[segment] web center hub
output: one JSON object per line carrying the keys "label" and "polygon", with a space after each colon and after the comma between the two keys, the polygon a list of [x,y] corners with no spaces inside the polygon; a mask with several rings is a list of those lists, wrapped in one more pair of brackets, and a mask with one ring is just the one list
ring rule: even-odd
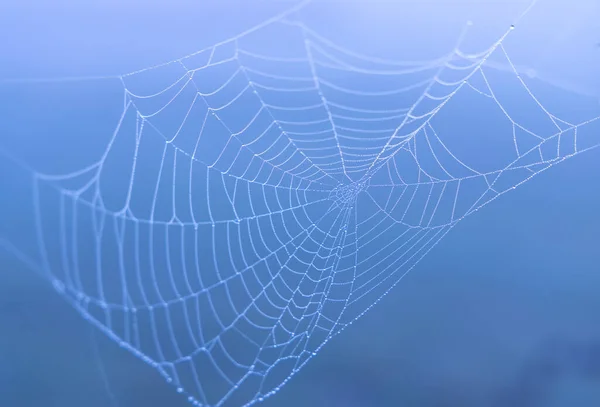
{"label": "web center hub", "polygon": [[338,186],[330,192],[329,198],[333,200],[340,206],[352,206],[356,200],[359,194],[366,189],[367,185],[367,181],[357,181],[350,184],[343,184]]}

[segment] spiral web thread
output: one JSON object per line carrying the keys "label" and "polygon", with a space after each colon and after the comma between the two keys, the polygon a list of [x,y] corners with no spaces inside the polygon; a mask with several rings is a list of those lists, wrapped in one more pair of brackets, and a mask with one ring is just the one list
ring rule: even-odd
{"label": "spiral web thread", "polygon": [[[598,117],[574,124],[556,116],[542,105],[513,65],[503,43],[511,29],[487,49],[473,54],[460,49],[466,30],[450,53],[432,61],[393,61],[359,55],[324,38],[288,13],[240,35],[181,59],[121,76],[125,93],[123,113],[105,151],[97,161],[79,171],[62,175],[35,174],[35,202],[39,241],[45,269],[59,293],[116,342],[155,368],[196,406],[248,406],[277,392],[325,343],[370,309],[463,218],[557,163],[596,146]],[[474,103],[501,122],[498,158],[474,153],[462,145],[478,138],[488,144],[489,134],[462,132],[453,115]],[[264,31],[285,37],[285,49],[272,48],[269,55],[253,51],[249,44]],[[493,78],[500,74],[485,63],[492,57],[501,58],[511,68],[496,87]],[[517,87],[524,102],[502,102],[497,90],[507,86]],[[535,115],[541,132],[516,119]]]}

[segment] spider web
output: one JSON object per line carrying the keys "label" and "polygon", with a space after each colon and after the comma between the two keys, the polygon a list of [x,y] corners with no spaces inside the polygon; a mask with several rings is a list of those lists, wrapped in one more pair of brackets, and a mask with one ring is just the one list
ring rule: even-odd
{"label": "spider web", "polygon": [[[556,116],[539,102],[511,61],[504,44],[511,28],[487,49],[473,53],[461,49],[466,29],[450,52],[431,61],[393,61],[358,54],[330,41],[287,12],[245,33],[178,60],[119,76],[124,88],[123,111],[110,142],[96,162],[78,171],[61,175],[35,174],[35,207],[43,264],[57,291],[116,342],[156,369],[196,406],[250,405],[275,393],[331,339],[365,313],[400,281],[460,220],[557,163],[598,145],[598,138],[588,130],[599,118],[572,123]],[[460,107],[475,101],[481,117],[503,122],[497,139],[467,127],[478,118]],[[285,47],[261,53],[251,46],[274,34],[284,38]],[[501,101],[509,75],[521,100]],[[501,59],[513,74],[500,77],[490,58]],[[534,116],[540,130],[534,131],[527,119]],[[456,143],[457,138],[467,139],[469,147]],[[485,153],[480,146],[491,145]]]}

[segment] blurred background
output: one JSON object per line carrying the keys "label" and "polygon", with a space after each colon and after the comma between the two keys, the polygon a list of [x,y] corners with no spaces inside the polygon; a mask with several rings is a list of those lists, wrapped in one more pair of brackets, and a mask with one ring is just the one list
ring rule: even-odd
{"label": "blurred background", "polygon": [[[264,401],[265,406],[549,407],[600,405],[600,272],[600,226],[599,151],[591,150],[554,167],[461,222],[390,294],[355,324],[333,340],[275,396]],[[106,141],[122,109],[122,86],[112,77],[186,55],[244,31],[292,6],[293,1],[108,1],[93,3],[39,0],[0,4],[0,148],[37,171],[77,170]],[[26,262],[36,256],[29,171],[2,156],[0,170],[0,406],[176,407],[189,405],[159,374],[88,324]],[[474,23],[464,47],[480,51],[498,38],[531,3],[527,1],[442,1],[348,1],[316,0],[301,12],[301,19],[326,37],[356,51],[375,56],[411,60],[436,58],[450,48],[467,20]],[[505,44],[517,68],[546,95],[547,103],[584,105],[588,118],[600,116],[600,3],[593,1],[539,0],[516,25],[516,32]],[[104,77],[87,81],[55,81],[53,78]]]}

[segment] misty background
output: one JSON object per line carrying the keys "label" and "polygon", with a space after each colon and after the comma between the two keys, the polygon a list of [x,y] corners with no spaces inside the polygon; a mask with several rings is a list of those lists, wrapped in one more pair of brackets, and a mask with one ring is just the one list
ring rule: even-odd
{"label": "misty background", "polygon": [[[319,406],[514,407],[594,406],[600,404],[600,283],[598,242],[600,238],[599,152],[593,149],[543,173],[460,223],[380,304],[326,346],[281,392],[262,403],[267,406]],[[132,1],[97,5],[39,1],[0,6],[0,35],[11,40],[0,44],[1,108],[0,147],[39,171],[74,170],[93,145],[102,143],[120,113],[120,84],[113,80],[85,82],[38,82],[20,79],[115,75],[176,58],[231,36],[289,7],[292,1],[176,2],[165,4]],[[29,173],[3,157],[0,162],[0,406],[182,406],[189,405],[159,374],[89,325],[41,278],[8,248],[14,246],[27,256],[35,256]],[[527,5],[527,1],[493,2],[349,2],[315,0],[315,6],[302,15],[308,23],[347,47],[371,54],[413,59],[436,56],[451,45],[463,23],[470,18],[476,30],[471,39],[485,44],[496,38]],[[520,24],[518,36],[507,47],[516,63],[535,73],[538,81],[566,90],[600,115],[600,55],[599,5],[592,1],[540,1]]]}

